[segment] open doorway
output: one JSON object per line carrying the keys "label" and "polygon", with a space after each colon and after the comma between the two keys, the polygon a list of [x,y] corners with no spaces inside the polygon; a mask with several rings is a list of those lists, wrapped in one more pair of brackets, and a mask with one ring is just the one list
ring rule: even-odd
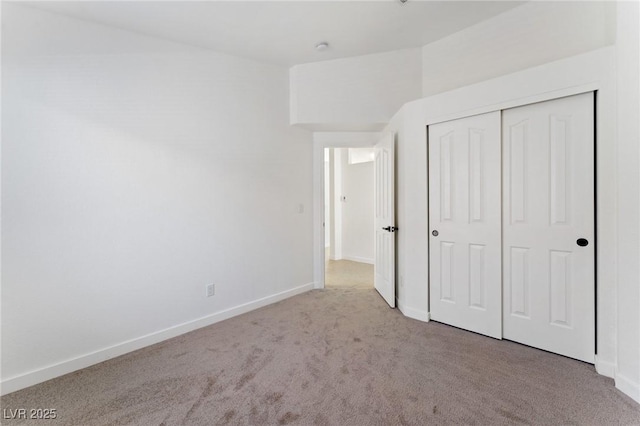
{"label": "open doorway", "polygon": [[324,208],[325,226],[324,230],[325,250],[325,288],[349,288],[374,289],[375,236],[374,221],[374,193],[375,185],[374,152],[373,146],[363,148],[324,148]]}

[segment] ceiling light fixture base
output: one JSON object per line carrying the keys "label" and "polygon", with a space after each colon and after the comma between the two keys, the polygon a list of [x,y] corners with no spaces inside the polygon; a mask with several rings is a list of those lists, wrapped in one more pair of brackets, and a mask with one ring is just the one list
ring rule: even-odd
{"label": "ceiling light fixture base", "polygon": [[329,44],[326,42],[318,42],[320,43],[316,44],[315,49],[318,51],[325,51],[327,48],[328,50]]}

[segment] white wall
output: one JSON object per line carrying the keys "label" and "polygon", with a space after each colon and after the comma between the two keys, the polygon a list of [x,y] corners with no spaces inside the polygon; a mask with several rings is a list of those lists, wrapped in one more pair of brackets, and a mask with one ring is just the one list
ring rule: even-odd
{"label": "white wall", "polygon": [[617,175],[619,196],[617,208],[618,234],[617,287],[617,339],[618,343],[616,385],[640,403],[640,216],[640,123],[640,5],[636,2],[626,2],[618,5],[618,20],[616,49],[617,83],[617,127],[618,153]]}
{"label": "white wall", "polygon": [[298,65],[290,68],[291,106],[290,124],[302,125],[313,130],[346,130],[353,131],[380,130],[403,104],[421,96],[421,52],[419,48],[415,48],[377,54]]}
{"label": "white wall", "polygon": [[374,263],[374,169],[372,161],[355,164],[349,164],[349,148],[342,148],[342,196],[347,197],[342,203],[342,258],[348,260],[367,263]]}
{"label": "white wall", "polygon": [[[348,260],[367,263],[373,263],[374,251],[374,216],[373,212],[374,200],[374,176],[373,161],[354,164],[349,164],[349,148],[326,148],[324,154],[328,154],[329,162],[325,162],[325,220],[325,246],[330,246],[329,257],[333,260]],[[326,227],[327,223],[329,226],[328,233]]]}
{"label": "white wall", "polygon": [[422,95],[426,96],[442,92],[578,54],[615,43],[616,3],[612,2],[591,1],[587,2],[544,2],[527,2],[527,3],[430,44],[422,47]]}
{"label": "white wall", "polygon": [[394,132],[396,141],[396,220],[399,230],[396,234],[397,251],[396,278],[396,294],[398,307],[406,316],[425,321],[429,321],[428,290],[428,211],[426,182],[427,184],[427,150],[424,117],[420,101],[406,105],[394,116],[385,131]]}
{"label": "white wall", "polygon": [[[232,314],[312,287],[312,149],[310,133],[288,126],[288,70],[193,48],[3,3],[2,114],[2,376],[4,393],[206,324]],[[216,296],[205,298],[206,283],[216,283]]]}

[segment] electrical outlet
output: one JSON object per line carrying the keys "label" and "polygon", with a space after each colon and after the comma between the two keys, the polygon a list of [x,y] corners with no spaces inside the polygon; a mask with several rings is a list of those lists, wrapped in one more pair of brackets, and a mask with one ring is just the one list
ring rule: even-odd
{"label": "electrical outlet", "polygon": [[215,292],[215,285],[213,284],[208,284],[206,287],[206,295],[207,297],[211,297],[214,296]]}

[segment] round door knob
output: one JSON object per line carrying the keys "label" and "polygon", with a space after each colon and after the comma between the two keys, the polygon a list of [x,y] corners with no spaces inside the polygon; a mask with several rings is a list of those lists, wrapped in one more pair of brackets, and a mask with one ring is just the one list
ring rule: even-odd
{"label": "round door knob", "polygon": [[436,237],[440,234],[439,233],[437,230],[433,230],[432,233],[433,236]]}
{"label": "round door knob", "polygon": [[578,246],[583,247],[587,246],[589,243],[587,239],[583,238],[579,238],[576,242]]}

